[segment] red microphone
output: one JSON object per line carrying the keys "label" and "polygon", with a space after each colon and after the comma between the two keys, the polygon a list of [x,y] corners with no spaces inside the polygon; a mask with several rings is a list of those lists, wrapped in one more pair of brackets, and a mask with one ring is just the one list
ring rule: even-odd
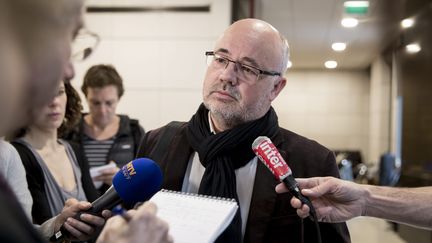
{"label": "red microphone", "polygon": [[283,182],[293,196],[297,198],[302,202],[310,206],[311,204],[307,197],[303,196],[300,191],[298,184],[295,179],[292,175],[292,172],[275,146],[269,138],[264,136],[259,136],[261,137],[256,138],[252,145],[252,149],[257,156],[266,166],[279,181]]}
{"label": "red microphone", "polygon": [[284,183],[284,184],[288,189],[291,195],[299,199],[302,203],[307,205],[310,209],[310,216],[314,222],[316,228],[317,234],[317,241],[320,243],[322,242],[321,235],[316,213],[314,208],[311,202],[307,197],[302,195],[299,188],[298,184],[295,179],[292,175],[292,171],[282,157],[278,150],[269,138],[264,136],[259,136],[261,137],[256,138],[252,145],[252,149],[260,160],[265,164],[276,178],[278,180]]}

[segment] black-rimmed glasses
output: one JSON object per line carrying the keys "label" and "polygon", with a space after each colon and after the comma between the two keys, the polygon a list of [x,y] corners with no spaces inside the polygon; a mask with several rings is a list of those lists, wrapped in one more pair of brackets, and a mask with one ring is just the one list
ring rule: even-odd
{"label": "black-rimmed glasses", "polygon": [[72,44],[72,53],[71,57],[73,61],[79,62],[83,61],[89,57],[94,51],[98,45],[100,41],[100,37],[97,34],[86,29],[81,29],[78,33]]}
{"label": "black-rimmed glasses", "polygon": [[269,71],[262,70],[256,67],[236,61],[230,59],[225,56],[218,54],[213,51],[206,51],[205,54],[207,58],[207,65],[212,66],[216,68],[222,69],[226,69],[228,67],[229,63],[233,63],[238,71],[239,77],[247,81],[255,82],[259,80],[260,75],[277,76],[281,76],[281,73],[277,72]]}

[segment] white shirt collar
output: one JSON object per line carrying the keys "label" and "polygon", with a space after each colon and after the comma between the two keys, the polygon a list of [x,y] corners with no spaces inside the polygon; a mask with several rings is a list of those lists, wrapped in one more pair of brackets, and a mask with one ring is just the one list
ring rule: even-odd
{"label": "white shirt collar", "polygon": [[213,123],[211,117],[210,112],[209,110],[208,115],[209,125],[210,131],[212,134],[216,134],[216,131],[215,131]]}

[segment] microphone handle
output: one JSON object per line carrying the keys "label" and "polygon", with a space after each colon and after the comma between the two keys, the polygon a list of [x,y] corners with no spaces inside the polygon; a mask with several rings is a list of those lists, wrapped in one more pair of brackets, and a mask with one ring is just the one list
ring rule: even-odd
{"label": "microphone handle", "polygon": [[282,181],[284,184],[288,189],[292,196],[296,197],[298,199],[304,204],[308,205],[311,210],[315,210],[314,209],[311,202],[309,198],[301,194],[301,192],[297,182],[293,176],[292,175],[288,175],[287,177],[282,180]]}
{"label": "microphone handle", "polygon": [[[102,212],[105,208],[110,210],[123,201],[121,199],[118,195],[114,188],[115,187],[110,187],[102,196],[98,198],[92,203],[92,207],[85,211],[79,212],[73,217],[74,219],[79,220],[81,221],[80,216],[84,213],[91,214],[97,216],[102,217]],[[70,236],[70,232],[63,227],[65,226],[61,226],[60,230],[57,232],[51,237],[49,238],[50,242],[60,242],[66,237]]]}
{"label": "microphone handle", "polygon": [[120,197],[112,185],[105,193],[94,201],[92,203],[92,207],[85,212],[89,213],[94,215],[101,216],[102,211],[105,209],[109,209],[110,210],[123,201],[121,199]]}
{"label": "microphone handle", "polygon": [[310,210],[309,217],[314,223],[316,228],[317,236],[317,242],[320,243],[322,242],[320,229],[316,212],[309,198],[301,194],[301,192],[297,182],[294,177],[290,174],[285,178],[282,181],[288,189],[292,196],[296,197],[297,198],[303,203],[301,204],[306,204],[309,208]]}

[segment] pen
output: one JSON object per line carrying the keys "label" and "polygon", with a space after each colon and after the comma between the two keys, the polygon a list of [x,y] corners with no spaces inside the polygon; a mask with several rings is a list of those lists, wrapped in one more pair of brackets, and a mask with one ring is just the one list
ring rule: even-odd
{"label": "pen", "polygon": [[115,207],[112,210],[112,212],[114,216],[117,215],[121,216],[126,222],[129,222],[131,218],[129,214],[127,214],[127,210],[126,210],[121,206],[119,205]]}

